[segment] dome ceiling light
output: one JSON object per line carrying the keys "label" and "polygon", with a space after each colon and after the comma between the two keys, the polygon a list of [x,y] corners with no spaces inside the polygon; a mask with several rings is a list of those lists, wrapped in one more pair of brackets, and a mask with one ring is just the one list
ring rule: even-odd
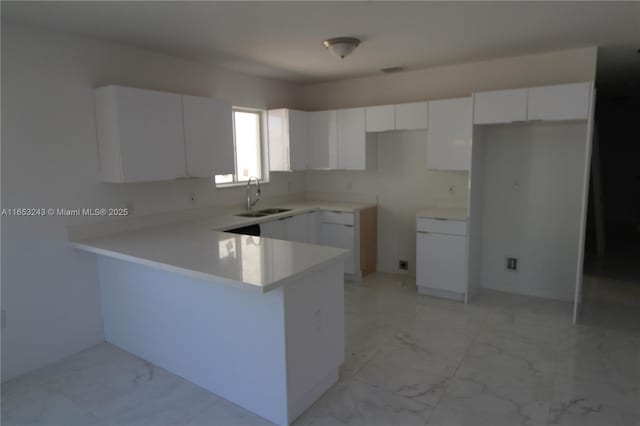
{"label": "dome ceiling light", "polygon": [[323,44],[330,53],[343,59],[347,56],[351,54],[353,51],[361,42],[359,39],[352,37],[338,37],[334,38],[328,39],[323,42]]}

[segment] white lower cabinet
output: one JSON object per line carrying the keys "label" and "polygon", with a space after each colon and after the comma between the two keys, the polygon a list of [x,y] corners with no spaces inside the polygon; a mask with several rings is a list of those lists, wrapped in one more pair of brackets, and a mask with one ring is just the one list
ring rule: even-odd
{"label": "white lower cabinet", "polygon": [[[420,293],[449,298],[463,301],[467,290],[466,245],[466,222],[458,221],[443,221],[432,219],[418,219],[417,246],[416,250],[417,256],[416,262],[417,268],[417,286]],[[431,223],[436,224],[438,228],[430,228]]]}
{"label": "white lower cabinet", "polygon": [[265,222],[260,224],[260,236],[268,238],[286,240],[286,233],[285,222],[281,220],[273,220],[275,221]]}
{"label": "white lower cabinet", "polygon": [[308,218],[308,214],[301,214],[284,219],[283,221],[285,225],[286,240],[290,241],[306,243],[309,242]]}
{"label": "white lower cabinet", "polygon": [[[321,210],[284,217],[266,222],[260,224],[261,236],[268,238],[279,239],[288,241],[323,245],[345,249],[349,251],[344,263],[344,273],[350,275],[352,279],[359,279],[365,274],[375,272],[377,250],[376,246],[377,242],[376,234],[377,220],[375,206],[360,211],[352,212]],[[361,232],[365,232],[369,239],[364,239],[364,249],[360,250],[363,239]]]}
{"label": "white lower cabinet", "polygon": [[334,223],[322,223],[322,232],[323,244],[328,246],[346,249],[349,250],[349,254],[345,259],[345,267],[344,272],[347,274],[354,274],[356,270],[355,268],[354,249],[354,229],[353,225],[349,225]]}

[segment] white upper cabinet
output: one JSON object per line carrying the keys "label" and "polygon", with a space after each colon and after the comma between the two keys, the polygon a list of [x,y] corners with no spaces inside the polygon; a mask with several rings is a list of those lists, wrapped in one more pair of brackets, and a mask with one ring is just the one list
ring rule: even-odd
{"label": "white upper cabinet", "polygon": [[269,159],[270,171],[290,171],[307,170],[309,167],[309,140],[310,136],[309,132],[308,113],[304,111],[293,110],[289,109],[268,110]]}
{"label": "white upper cabinet", "polygon": [[380,132],[384,131],[395,130],[396,126],[395,121],[395,105],[384,105],[378,106],[366,107],[366,132]]}
{"label": "white upper cabinet", "polygon": [[309,112],[309,128],[311,148],[310,150],[311,158],[311,169],[334,169],[338,167],[337,154],[338,133],[337,128],[337,111],[333,110],[329,111]]}
{"label": "white upper cabinet", "polygon": [[192,177],[210,178],[216,175],[230,174],[234,172],[234,153],[233,138],[232,107],[230,102],[201,97],[187,96],[182,96],[185,140],[186,166],[187,176]]}
{"label": "white upper cabinet", "polygon": [[503,90],[497,91],[479,92],[474,94],[474,113],[473,120],[474,124],[487,124],[508,123],[527,120],[527,105],[528,89]]}
{"label": "white upper cabinet", "polygon": [[116,183],[167,180],[186,176],[184,133],[182,111],[182,96],[178,94],[168,93],[117,86],[106,86],[95,90],[95,109],[101,173],[103,181]]}
{"label": "white upper cabinet", "polygon": [[530,88],[528,96],[528,112],[527,116],[528,120],[582,120],[587,119],[589,114],[591,83],[581,83],[547,86]]}
{"label": "white upper cabinet", "polygon": [[365,120],[365,108],[353,108],[338,110],[337,114],[338,126],[338,168],[346,170],[362,170],[366,169],[366,143]]}
{"label": "white upper cabinet", "polygon": [[428,121],[428,102],[414,102],[416,103],[395,104],[395,130],[412,130],[427,129]]}
{"label": "white upper cabinet", "polygon": [[470,164],[472,133],[472,97],[429,102],[427,149],[427,168],[437,170],[469,170]]}

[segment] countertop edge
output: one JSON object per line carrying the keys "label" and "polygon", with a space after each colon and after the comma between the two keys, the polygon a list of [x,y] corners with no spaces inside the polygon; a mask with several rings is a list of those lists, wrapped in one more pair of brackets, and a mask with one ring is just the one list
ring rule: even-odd
{"label": "countertop edge", "polygon": [[[69,244],[76,249],[95,254],[142,265],[169,272],[176,273],[190,278],[208,281],[217,284],[223,284],[258,293],[266,293],[277,288],[285,285],[289,282],[307,274],[318,270],[331,263],[344,259],[348,254],[345,249],[339,254],[319,262],[305,269],[285,277],[279,279],[264,286],[260,286],[240,281],[219,275],[215,275],[173,265],[163,262],[155,261],[110,250],[100,248],[78,242],[70,242]],[[292,244],[306,244],[292,242]]]}

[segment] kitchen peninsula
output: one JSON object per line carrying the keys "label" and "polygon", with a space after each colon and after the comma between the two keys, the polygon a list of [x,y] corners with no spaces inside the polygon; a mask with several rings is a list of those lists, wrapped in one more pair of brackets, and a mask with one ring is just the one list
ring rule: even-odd
{"label": "kitchen peninsula", "polygon": [[312,213],[351,214],[373,206],[340,203],[326,204],[306,202],[288,206],[286,212],[263,218],[248,218],[230,214],[202,219],[151,226],[89,238],[73,238],[72,245],[79,249],[97,254],[101,304],[105,336],[107,341],[187,379],[277,424],[288,425],[338,380],[338,367],[344,362],[344,265],[349,253],[341,248],[256,236],[223,232],[233,228],[292,218]]}

